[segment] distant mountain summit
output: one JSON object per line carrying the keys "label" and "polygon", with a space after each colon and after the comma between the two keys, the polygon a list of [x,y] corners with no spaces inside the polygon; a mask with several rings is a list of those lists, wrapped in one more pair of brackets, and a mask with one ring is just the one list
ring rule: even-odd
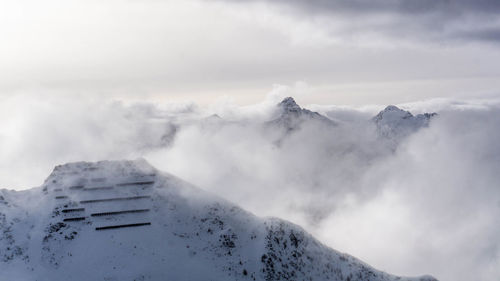
{"label": "distant mountain summit", "polygon": [[57,166],[41,187],[17,192],[0,189],[0,280],[126,280],[175,280],[179,281],[232,280],[267,280],[402,281],[435,281],[434,277],[401,278],[379,271],[351,256],[336,251],[323,245],[300,227],[283,220],[257,217],[230,203],[193,186],[171,175],[157,170],[144,161],[104,161],[95,163],[81,162]]}
{"label": "distant mountain summit", "polygon": [[281,108],[284,114],[297,114],[297,115],[301,114],[303,110],[302,109],[292,97],[285,97],[281,102],[276,105],[280,108]]}
{"label": "distant mountain summit", "polygon": [[337,124],[330,119],[320,114],[301,107],[298,105],[292,97],[285,97],[277,106],[278,117],[277,117],[269,122],[270,124],[279,126],[284,128],[288,131],[292,131],[296,129],[300,128],[302,123],[308,121],[319,122],[325,125],[333,126]]}
{"label": "distant mountain summit", "polygon": [[372,119],[381,135],[389,138],[398,139],[406,136],[417,131],[419,129],[428,126],[432,118],[438,114],[436,113],[429,113],[414,115],[408,111],[403,110],[394,105],[390,105],[381,111]]}
{"label": "distant mountain summit", "polygon": [[403,110],[393,105],[389,105],[383,110],[378,113],[374,118],[375,121],[380,121],[384,119],[384,117],[386,121],[388,118],[401,119],[405,119],[413,117],[413,115],[408,111]]}
{"label": "distant mountain summit", "polygon": [[285,98],[277,105],[285,111],[288,112],[294,112],[298,113],[302,111],[301,107],[300,107],[292,97],[287,97]]}

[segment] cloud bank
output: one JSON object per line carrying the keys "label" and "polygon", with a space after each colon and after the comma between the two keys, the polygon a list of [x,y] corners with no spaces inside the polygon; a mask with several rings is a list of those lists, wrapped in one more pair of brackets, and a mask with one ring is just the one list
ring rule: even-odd
{"label": "cloud bank", "polygon": [[468,100],[462,101],[439,99],[399,105],[416,113],[439,111],[430,125],[401,140],[396,148],[377,133],[377,129],[370,120],[383,106],[378,105],[357,107],[320,105],[305,106],[326,115],[335,122],[335,126],[305,121],[292,134],[264,124],[275,117],[277,102],[292,91],[300,92],[301,84],[295,87],[277,86],[267,100],[258,104],[241,107],[226,101],[202,107],[190,102],[164,105],[147,103],[99,102],[84,98],[74,99],[55,98],[47,100],[19,96],[2,101],[0,113],[0,183],[2,187],[18,188],[39,185],[55,165],[71,161],[112,159],[144,157],[155,166],[226,198],[259,215],[283,217],[303,226],[331,247],[350,253],[383,270],[405,275],[428,273],[442,280],[495,280],[500,274],[500,191],[498,187],[500,183],[500,134],[497,129],[500,119],[500,103],[496,100]]}

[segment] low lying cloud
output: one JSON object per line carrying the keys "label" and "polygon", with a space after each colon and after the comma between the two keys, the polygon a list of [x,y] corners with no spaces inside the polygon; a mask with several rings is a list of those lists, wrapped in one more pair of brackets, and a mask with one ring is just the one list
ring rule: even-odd
{"label": "low lying cloud", "polygon": [[39,185],[55,165],[71,161],[112,159],[144,157],[155,166],[226,198],[259,215],[281,217],[300,224],[329,246],[356,256],[380,269],[396,274],[411,275],[429,273],[442,280],[495,280],[500,274],[500,188],[500,134],[497,129],[500,119],[500,103],[496,100],[473,100],[461,101],[438,99],[399,105],[415,113],[439,111],[430,125],[399,141],[397,146],[379,135],[371,119],[384,105],[358,107],[319,105],[304,106],[319,112],[335,121],[335,126],[309,121],[302,122],[297,130],[288,132],[265,123],[275,117],[275,104],[288,93],[307,89],[299,83],[294,87],[277,86],[267,100],[255,105],[239,107],[226,100],[204,108],[191,103],[163,105],[143,103],[133,104],[111,101],[103,103],[83,98],[71,99],[54,98],[47,100],[19,96],[4,100],[0,106],[0,183],[2,187],[23,188]]}

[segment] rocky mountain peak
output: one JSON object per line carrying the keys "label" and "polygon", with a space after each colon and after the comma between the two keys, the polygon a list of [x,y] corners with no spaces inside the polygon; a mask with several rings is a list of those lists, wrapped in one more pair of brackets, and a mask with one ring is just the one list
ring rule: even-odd
{"label": "rocky mountain peak", "polygon": [[374,121],[378,122],[379,121],[383,119],[404,119],[411,118],[414,116],[408,111],[403,110],[398,107],[393,105],[388,105],[385,109],[381,111],[374,117]]}
{"label": "rocky mountain peak", "polygon": [[302,109],[296,102],[292,97],[285,97],[278,105],[278,107],[282,108],[284,111],[289,112],[297,112],[302,110]]}
{"label": "rocky mountain peak", "polygon": [[419,114],[415,116],[408,111],[399,108],[393,105],[388,105],[385,109],[381,111],[372,119],[376,124],[380,134],[395,140],[407,136],[423,127],[427,127],[429,125],[431,118],[437,115],[437,113],[429,113]]}

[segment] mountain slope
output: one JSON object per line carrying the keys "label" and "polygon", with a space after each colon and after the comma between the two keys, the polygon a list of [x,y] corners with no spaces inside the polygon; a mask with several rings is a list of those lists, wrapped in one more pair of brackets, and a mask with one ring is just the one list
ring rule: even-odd
{"label": "mountain slope", "polygon": [[259,218],[224,200],[201,190],[168,174],[159,172],[144,161],[106,161],[94,163],[79,162],[57,166],[41,187],[19,192],[0,190],[0,280],[350,280],[380,280],[436,280],[431,277],[401,278],[378,271],[351,256],[337,252],[323,245],[299,227],[283,220]]}

